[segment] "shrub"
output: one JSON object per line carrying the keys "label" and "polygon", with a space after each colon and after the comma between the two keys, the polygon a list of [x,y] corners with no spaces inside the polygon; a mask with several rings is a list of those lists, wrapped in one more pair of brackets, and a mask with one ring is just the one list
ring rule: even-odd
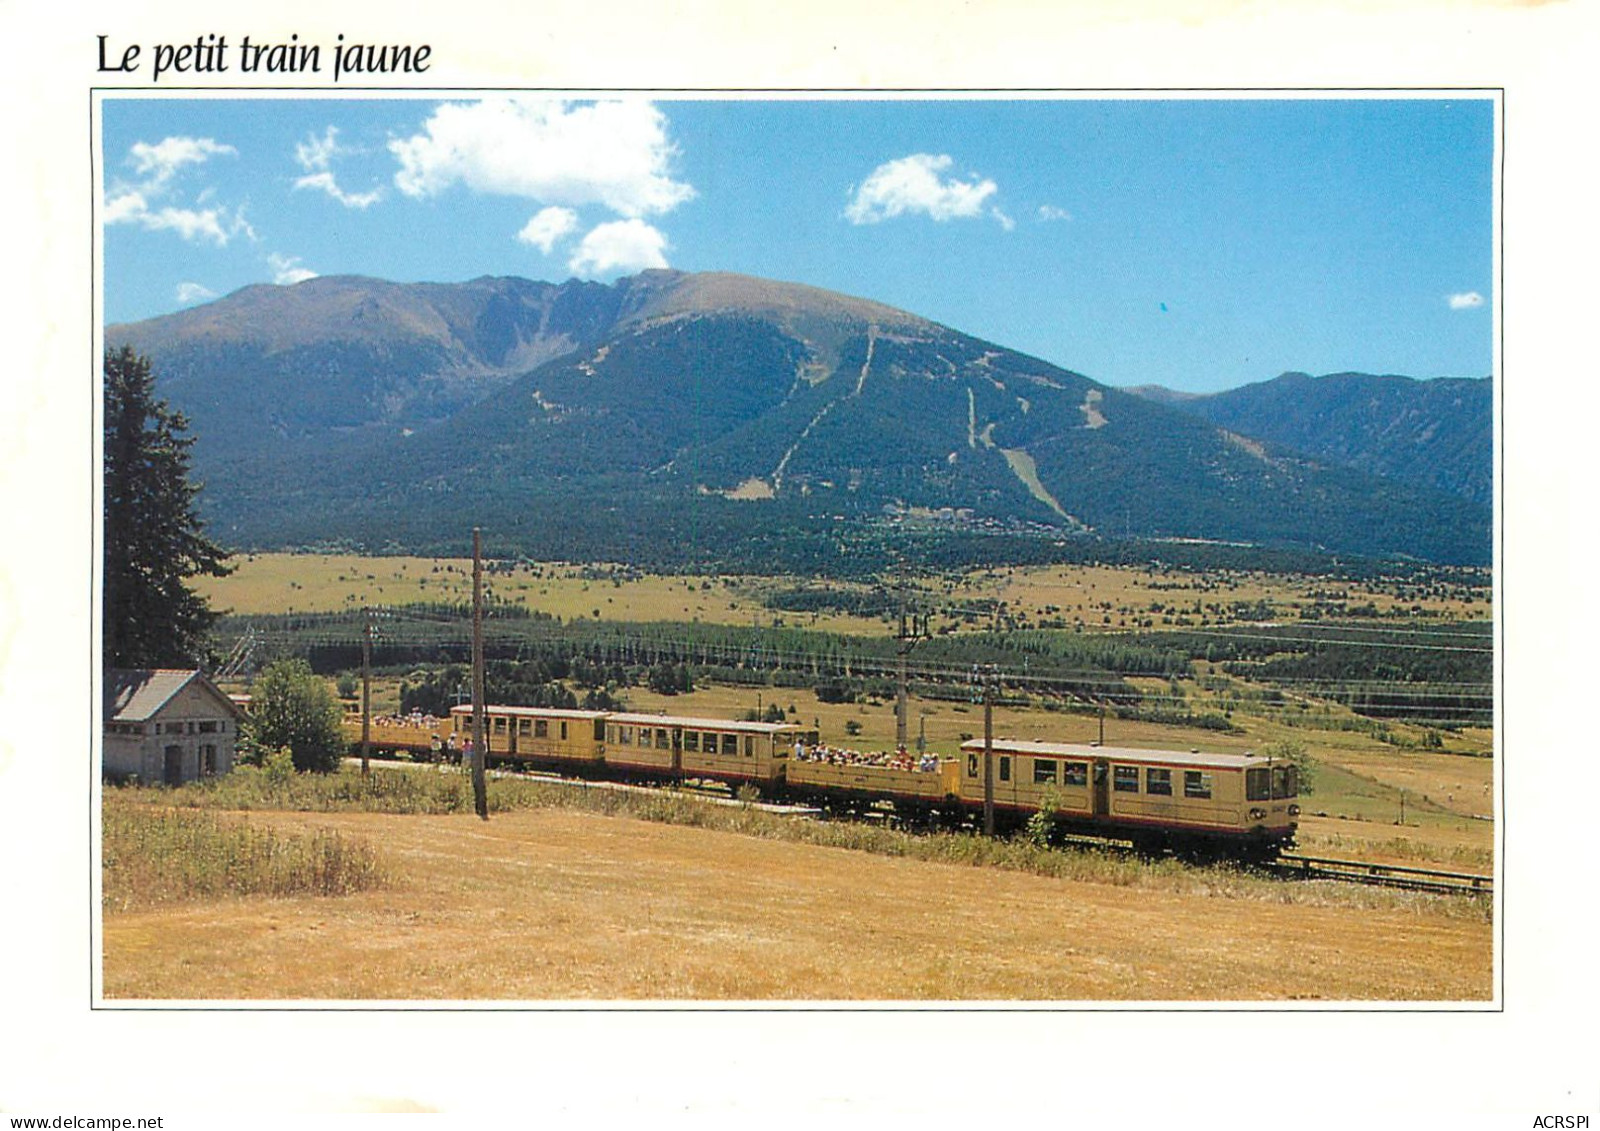
{"label": "shrub", "polygon": [[379,886],[383,879],[376,852],[368,842],[329,830],[296,834],[200,812],[152,807],[108,793],[102,812],[102,906],[120,910],[186,900],[244,895],[345,895]]}
{"label": "shrub", "polygon": [[252,687],[252,710],[246,726],[245,738],[259,750],[290,750],[296,770],[329,772],[337,768],[347,748],[341,729],[342,711],[324,681],[315,675],[305,660],[283,660],[270,665],[256,678]]}

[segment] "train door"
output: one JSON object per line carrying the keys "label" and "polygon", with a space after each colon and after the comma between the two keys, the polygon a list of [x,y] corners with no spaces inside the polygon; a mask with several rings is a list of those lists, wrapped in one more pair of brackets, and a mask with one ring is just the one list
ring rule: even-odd
{"label": "train door", "polygon": [[1093,762],[1093,812],[1096,817],[1109,815],[1110,768],[1108,760],[1098,759]]}

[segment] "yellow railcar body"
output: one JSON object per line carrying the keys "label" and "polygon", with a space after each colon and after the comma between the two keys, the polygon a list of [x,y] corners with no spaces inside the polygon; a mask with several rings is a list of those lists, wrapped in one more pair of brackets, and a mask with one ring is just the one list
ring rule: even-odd
{"label": "yellow railcar body", "polygon": [[[1285,762],[1254,754],[1228,754],[1170,750],[1145,750],[1007,739],[993,741],[995,806],[1024,813],[1048,809],[1068,821],[1134,832],[1144,831],[1283,841],[1293,836],[1298,810],[1293,771]],[[984,804],[983,741],[964,742],[960,797],[970,807]]]}
{"label": "yellow railcar body", "polygon": [[[427,755],[439,750],[450,733],[451,719],[428,716],[413,716],[408,718],[374,717],[368,729],[368,740],[374,753],[405,752]],[[360,714],[347,712],[342,721],[342,733],[353,747],[358,747],[362,740],[362,720]]]}
{"label": "yellow railcar body", "polygon": [[807,729],[791,724],[616,712],[607,718],[607,764],[652,772],[713,779],[734,784],[747,782],[761,786],[774,786],[782,781],[790,750],[797,740],[809,736]]}
{"label": "yellow railcar body", "polygon": [[792,788],[802,791],[814,790],[868,797],[898,798],[936,804],[957,793],[959,763],[952,759],[942,760],[937,771],[921,771],[860,764],[840,764],[817,760],[791,760],[786,767],[786,782]]}
{"label": "yellow railcar body", "polygon": [[[600,765],[604,760],[604,712],[549,708],[491,706],[486,708],[486,748],[491,757],[533,763],[578,767]],[[463,747],[472,733],[472,706],[460,705],[451,709],[454,731]]]}

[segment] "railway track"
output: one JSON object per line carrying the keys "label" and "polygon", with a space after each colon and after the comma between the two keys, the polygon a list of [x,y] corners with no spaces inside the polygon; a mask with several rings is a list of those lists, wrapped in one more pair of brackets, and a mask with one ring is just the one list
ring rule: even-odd
{"label": "railway track", "polygon": [[1311,857],[1285,853],[1265,867],[1274,874],[1297,879],[1330,879],[1410,890],[1463,895],[1493,895],[1493,877],[1486,875],[1420,868],[1378,862]]}

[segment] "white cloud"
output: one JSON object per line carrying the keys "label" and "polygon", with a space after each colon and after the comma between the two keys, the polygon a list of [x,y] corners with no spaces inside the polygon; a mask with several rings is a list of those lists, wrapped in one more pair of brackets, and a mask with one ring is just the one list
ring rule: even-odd
{"label": "white cloud", "polygon": [[296,144],[295,160],[307,173],[295,181],[293,188],[297,190],[307,188],[320,190],[347,207],[364,209],[382,199],[381,188],[359,194],[348,192],[340,187],[330,167],[334,157],[351,151],[337,142],[338,129],[330,124],[321,138],[313,134]]}
{"label": "white cloud", "polygon": [[557,206],[551,206],[543,209],[533,216],[516,237],[519,241],[537,247],[546,255],[550,254],[556,242],[574,230],[578,222],[578,215],[575,211]]}
{"label": "white cloud", "polygon": [[308,173],[329,169],[333,157],[344,150],[337,142],[338,128],[330,124],[321,138],[313,134],[304,141],[296,144],[296,160]]}
{"label": "white cloud", "polygon": [[1065,209],[1045,203],[1037,208],[1037,218],[1042,221],[1050,222],[1055,221],[1070,221],[1073,216]]}
{"label": "white cloud", "polygon": [[[152,231],[173,231],[189,242],[203,241],[224,247],[232,237],[241,233],[255,237],[240,208],[231,212],[223,207],[184,207],[168,204],[157,208],[154,203],[171,192],[176,175],[186,167],[200,165],[217,155],[235,155],[238,150],[209,138],[169,137],[156,144],[138,142],[130,147],[128,161],[141,179],[135,184],[117,183],[108,188],[103,218],[105,224],[133,223]],[[194,198],[195,206],[209,201],[214,193],[207,187]]]}
{"label": "white cloud", "polygon": [[618,274],[626,274],[653,268],[665,268],[669,265],[664,254],[668,243],[663,233],[638,218],[600,224],[586,234],[569,261],[569,269],[576,275],[590,278]]}
{"label": "white cloud", "polygon": [[339,188],[333,173],[326,171],[306,175],[297,179],[293,186],[296,190],[306,188],[320,189],[345,206],[360,209],[365,209],[382,198],[382,191],[377,189],[364,193],[349,193]]}
{"label": "white cloud", "polygon": [[143,194],[132,190],[125,190],[120,194],[107,200],[104,210],[103,220],[106,225],[136,220],[142,215],[148,213],[148,203]]}
{"label": "white cloud", "polygon": [[1451,294],[1447,299],[1450,309],[1457,310],[1474,308],[1482,306],[1485,300],[1481,294],[1474,291]]}
{"label": "white cloud", "polygon": [[[879,165],[859,187],[845,211],[845,217],[859,226],[910,213],[922,213],[937,221],[982,216],[985,203],[997,190],[995,182],[987,179],[964,181],[939,176],[954,163],[949,155],[914,154]],[[996,210],[996,218],[1004,224],[1010,220]]]}
{"label": "white cloud", "polygon": [[995,220],[1001,224],[1003,230],[1009,232],[1015,229],[1015,221],[1006,213],[997,207],[990,208],[990,214]]}
{"label": "white cloud", "polygon": [[176,300],[180,305],[187,306],[211,300],[217,297],[216,293],[201,284],[190,282],[183,282],[176,288]]}
{"label": "white cloud", "polygon": [[164,188],[180,169],[187,165],[203,163],[213,156],[238,154],[234,147],[217,142],[213,139],[175,136],[166,138],[154,145],[139,142],[130,147],[129,161],[143,181],[145,192],[151,192]]}
{"label": "white cloud", "polygon": [[108,201],[105,210],[105,224],[136,223],[149,231],[174,231],[184,240],[210,242],[219,247],[226,245],[232,237],[242,233],[254,238],[253,230],[240,212],[229,214],[222,208],[192,209],[168,207],[153,210],[141,193],[127,192]]}
{"label": "white cloud", "polygon": [[672,179],[669,169],[676,151],[668,138],[664,114],[645,101],[619,101],[577,105],[560,100],[498,98],[468,103],[440,104],[418,135],[388,143],[400,166],[394,184],[409,197],[437,195],[458,182],[477,191],[528,198],[545,204],[575,207],[598,203],[627,218],[666,213],[695,195],[692,186]]}
{"label": "white cloud", "polygon": [[317,272],[298,266],[300,261],[299,257],[291,257],[272,252],[266,259],[273,272],[273,282],[278,285],[289,285],[317,277]]}

